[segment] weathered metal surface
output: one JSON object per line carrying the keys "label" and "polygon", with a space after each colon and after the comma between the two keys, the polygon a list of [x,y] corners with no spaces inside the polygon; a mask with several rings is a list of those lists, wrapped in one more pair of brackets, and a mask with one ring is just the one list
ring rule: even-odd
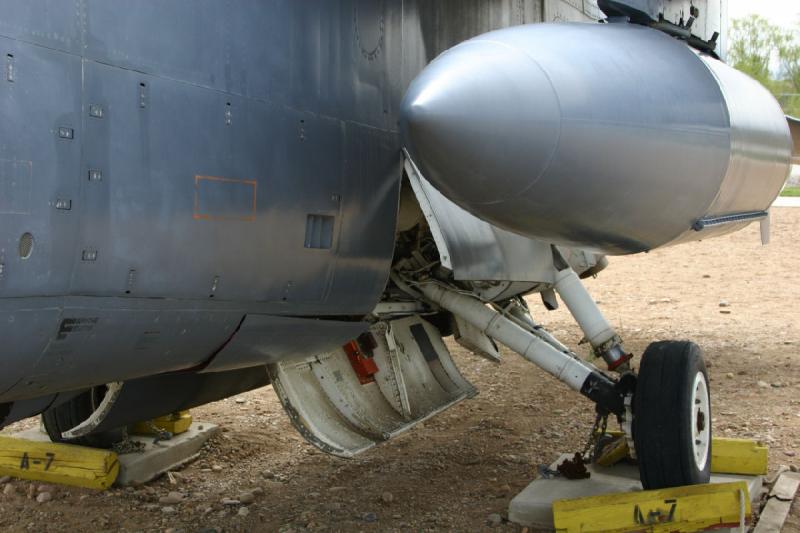
{"label": "weathered metal surface", "polygon": [[[711,40],[715,32],[720,33],[720,38],[724,39],[726,33],[725,29],[728,23],[727,8],[727,3],[713,0],[606,0],[602,2],[594,2],[602,7],[609,7],[608,15],[613,16],[622,13],[631,13],[644,17],[654,22],[661,20],[674,24],[687,24],[692,18],[691,33],[704,40]],[[725,53],[725,40],[719,40],[717,51]]]}
{"label": "weathered metal surface", "polygon": [[[462,41],[491,30],[556,18],[554,8],[587,20],[598,16],[595,2],[524,0],[328,0],[290,1],[143,0],[134,6],[123,0],[0,0],[0,57],[4,60],[0,88],[0,257],[0,337],[3,343],[0,401],[41,398],[0,408],[29,414],[48,405],[56,392],[204,366],[211,371],[257,364],[335,344],[358,328],[358,319],[374,309],[386,285],[393,251],[402,161],[398,125],[401,100],[409,84],[432,59]],[[547,280],[541,265],[549,260],[549,249],[481,222],[476,243],[457,249],[459,278]],[[324,331],[312,347],[296,332],[316,317],[325,317]],[[241,321],[257,315],[275,328],[258,332]],[[458,227],[459,215],[442,223]]]}
{"label": "weathered metal surface", "polygon": [[421,175],[411,161],[407,161],[405,166],[407,175],[434,236],[443,266],[453,271],[456,280],[506,280],[553,283],[552,249],[548,243],[528,238],[503,230],[484,221],[471,214],[449,200]]}
{"label": "weathered metal surface", "polygon": [[203,374],[186,372],[159,375],[128,381],[116,402],[115,407],[98,427],[98,431],[106,431],[146,420],[154,419],[164,413],[175,413],[267,385],[269,381],[264,365],[225,372]]}
{"label": "weathered metal surface", "polygon": [[793,141],[793,163],[796,165],[800,165],[800,119],[793,117],[787,116],[787,121],[789,125]]}
{"label": "weathered metal surface", "polygon": [[[32,2],[1,1],[0,49],[6,57],[5,78],[0,86],[0,109],[6,125],[0,140],[0,249],[0,299],[5,301],[0,333],[10,349],[4,351],[0,393],[4,400],[188,367],[204,362],[222,345],[248,311],[276,315],[357,315],[371,312],[386,282],[391,257],[400,174],[399,142],[393,129],[403,89],[402,2],[239,2],[234,5],[212,1],[141,2],[133,9],[124,1]],[[314,215],[332,221],[326,246],[304,246],[307,222]],[[92,296],[91,307],[68,311],[69,296]]]}
{"label": "weathered metal surface", "polygon": [[226,371],[250,366],[271,364],[283,360],[290,360],[324,354],[333,346],[340,346],[355,338],[368,329],[369,323],[358,321],[346,322],[342,321],[260,315],[253,314],[246,317],[231,340],[213,358],[202,372]]}
{"label": "weathered metal surface", "polygon": [[[193,367],[204,363],[230,338],[245,314],[234,311],[212,311],[192,309],[188,302],[182,302],[184,308],[170,309],[170,305],[157,300],[140,299],[135,306],[120,300],[104,302],[96,297],[83,300],[83,305],[66,305],[57,311],[33,309],[25,312],[9,312],[15,319],[10,326],[29,315],[32,322],[40,315],[57,317],[50,330],[36,330],[38,335],[21,339],[10,353],[19,353],[17,367],[9,365],[11,369],[24,368],[21,379],[17,380],[1,398],[30,398],[52,391],[69,390]],[[40,352],[35,356],[28,350],[41,345]],[[95,306],[104,303],[110,307],[104,309]],[[29,327],[24,321],[19,327]]]}
{"label": "weathered metal surface", "polygon": [[532,238],[614,254],[642,252],[670,243],[708,237],[739,229],[743,224],[718,225],[697,233],[691,229],[699,219],[767,210],[788,175],[791,146],[788,126],[775,99],[754,81],[718,61],[695,53],[685,44],[653,29],[624,23],[599,25],[572,23],[503,29],[462,43],[437,59],[414,81],[405,99],[402,120],[405,143],[411,156],[426,178],[450,200],[487,222]]}
{"label": "weathered metal surface", "polygon": [[370,358],[378,370],[369,382],[360,381],[343,349],[336,350],[302,361],[282,361],[268,367],[275,390],[293,424],[310,442],[324,451],[343,457],[351,457],[395,436],[456,403],[477,393],[474,387],[458,372],[438,331],[418,316],[374,324],[369,331],[375,342]]}

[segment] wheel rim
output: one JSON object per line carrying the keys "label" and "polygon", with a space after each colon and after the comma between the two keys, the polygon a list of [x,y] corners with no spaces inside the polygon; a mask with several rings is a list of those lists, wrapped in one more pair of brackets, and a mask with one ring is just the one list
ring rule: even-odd
{"label": "wheel rim", "polygon": [[702,372],[698,372],[695,378],[692,390],[691,406],[692,412],[691,422],[693,455],[697,468],[702,471],[705,469],[708,459],[711,437],[710,424],[711,426],[710,407],[710,401],[706,379]]}

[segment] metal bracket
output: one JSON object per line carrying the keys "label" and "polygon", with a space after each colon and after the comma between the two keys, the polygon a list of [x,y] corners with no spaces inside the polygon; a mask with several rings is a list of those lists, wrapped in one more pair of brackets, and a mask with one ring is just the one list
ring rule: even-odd
{"label": "metal bracket", "polygon": [[703,217],[695,222],[692,227],[693,230],[699,232],[707,228],[723,225],[757,221],[764,219],[768,216],[768,211],[756,211],[754,212],[749,212],[735,213],[727,215]]}
{"label": "metal bracket", "polygon": [[632,429],[633,415],[632,406],[633,394],[627,394],[624,398],[624,402],[625,410],[622,418],[621,427],[625,435],[629,455],[632,459],[636,459],[636,455]]}

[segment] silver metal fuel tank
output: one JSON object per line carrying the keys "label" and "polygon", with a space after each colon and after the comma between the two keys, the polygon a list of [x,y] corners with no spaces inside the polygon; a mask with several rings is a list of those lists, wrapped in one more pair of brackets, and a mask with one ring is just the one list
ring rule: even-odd
{"label": "silver metal fuel tank", "polygon": [[609,254],[634,253],[677,242],[702,239],[736,230],[764,216],[789,174],[792,144],[788,124],[777,102],[760,84],[715,59],[695,52],[684,43],[655,30],[626,23],[585,24],[526,25],[488,33],[449,49],[427,67],[410,86],[402,105],[401,128],[407,150],[427,179],[451,200],[483,220],[523,235]]}

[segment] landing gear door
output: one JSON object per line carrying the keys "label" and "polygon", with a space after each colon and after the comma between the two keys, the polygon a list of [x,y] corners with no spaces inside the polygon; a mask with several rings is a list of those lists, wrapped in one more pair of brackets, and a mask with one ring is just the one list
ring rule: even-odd
{"label": "landing gear door", "polygon": [[551,248],[549,244],[505,231],[478,218],[459,207],[443,195],[425,179],[411,160],[406,158],[405,171],[438,248],[442,266],[452,270],[456,280],[511,281],[545,283],[553,283]]}
{"label": "landing gear door", "polygon": [[276,393],[295,426],[307,440],[324,451],[343,457],[351,457],[395,436],[452,405],[477,393],[475,389],[458,371],[438,330],[421,317],[414,316],[397,320],[379,322],[371,327],[369,333],[337,350],[299,362],[279,362],[268,367]]}

